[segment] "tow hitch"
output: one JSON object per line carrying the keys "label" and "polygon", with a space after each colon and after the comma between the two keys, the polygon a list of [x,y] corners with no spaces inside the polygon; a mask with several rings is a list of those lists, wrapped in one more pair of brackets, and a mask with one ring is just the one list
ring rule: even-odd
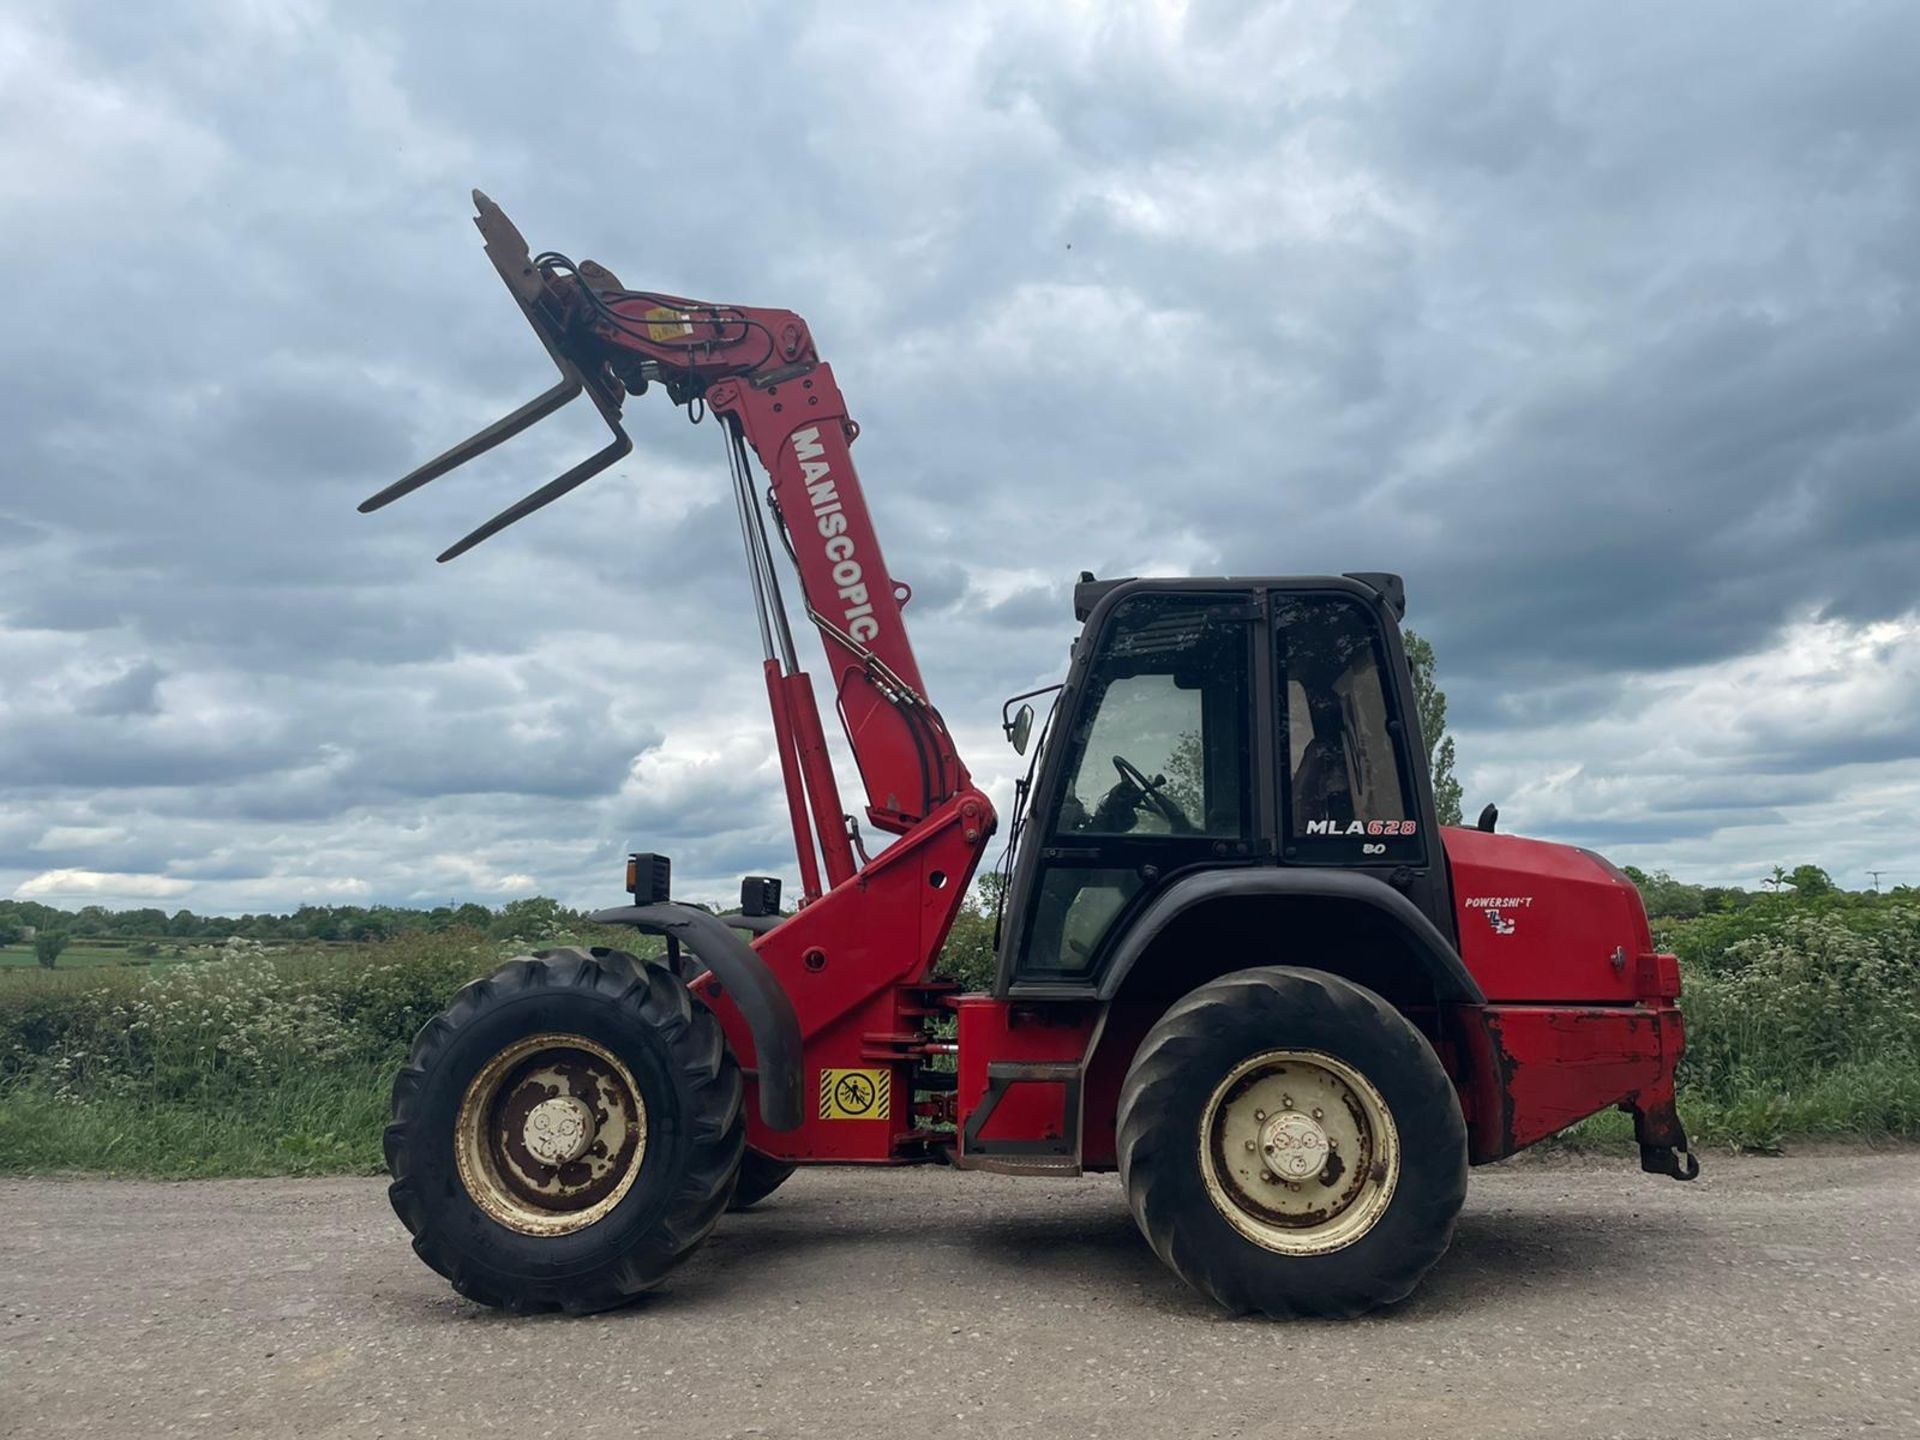
{"label": "tow hitch", "polygon": [[1680,1181],[1692,1181],[1698,1178],[1700,1167],[1697,1158],[1689,1150],[1671,1146],[1642,1144],[1641,1149],[1641,1168],[1648,1173],[1665,1175]]}
{"label": "tow hitch", "polygon": [[1651,1102],[1639,1101],[1624,1106],[1634,1115],[1636,1139],[1639,1143],[1641,1168],[1645,1172],[1688,1182],[1696,1180],[1701,1170],[1697,1158],[1691,1151],[1671,1095]]}

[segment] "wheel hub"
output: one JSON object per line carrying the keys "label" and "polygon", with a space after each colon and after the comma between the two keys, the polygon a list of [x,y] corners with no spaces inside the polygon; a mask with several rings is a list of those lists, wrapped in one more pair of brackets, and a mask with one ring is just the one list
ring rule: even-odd
{"label": "wheel hub", "polygon": [[1373,1227],[1389,1206],[1399,1173],[1399,1145],[1391,1114],[1377,1088],[1351,1064],[1321,1051],[1268,1051],[1241,1062],[1220,1082],[1202,1113],[1199,1139],[1202,1176],[1216,1209],[1243,1237],[1278,1253],[1303,1255],[1327,1253],[1353,1243]]}
{"label": "wheel hub", "polygon": [[1302,1181],[1320,1174],[1326,1166],[1329,1154],[1328,1135],[1324,1127],[1308,1115],[1295,1111],[1284,1111],[1269,1118],[1262,1128],[1260,1146],[1266,1168],[1286,1181]]}
{"label": "wheel hub", "polygon": [[537,1104],[529,1114],[523,1132],[523,1144],[534,1159],[546,1166],[556,1167],[577,1159],[589,1148],[595,1137],[594,1116],[585,1102],[570,1094],[550,1098]]}
{"label": "wheel hub", "polygon": [[545,1034],[524,1038],[493,1056],[468,1086],[456,1124],[456,1159],[461,1182],[475,1205],[492,1220],[524,1234],[549,1236],[572,1233],[598,1221],[626,1196],[643,1166],[647,1146],[648,1110],[629,1067],[603,1045],[578,1035]]}

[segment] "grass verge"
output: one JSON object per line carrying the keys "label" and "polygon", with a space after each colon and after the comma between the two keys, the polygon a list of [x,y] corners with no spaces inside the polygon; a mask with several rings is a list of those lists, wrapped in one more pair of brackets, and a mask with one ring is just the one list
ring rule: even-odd
{"label": "grass verge", "polygon": [[[1679,1111],[1696,1150],[1724,1149],[1779,1154],[1796,1140],[1848,1138],[1866,1142],[1920,1138],[1920,1068],[1907,1061],[1870,1060],[1847,1061],[1824,1073],[1810,1074],[1785,1087],[1752,1079],[1720,1094],[1683,1084],[1678,1093]],[[1574,1148],[1628,1148],[1633,1142],[1632,1118],[1618,1111],[1604,1111],[1561,1134],[1557,1143]]]}
{"label": "grass verge", "polygon": [[0,1173],[84,1172],[169,1179],[283,1175],[366,1174],[381,1169],[380,1135],[386,1120],[392,1066],[362,1064],[304,1077],[290,1077],[214,1104],[192,1099],[62,1099],[41,1085],[17,1085],[0,1094]]}

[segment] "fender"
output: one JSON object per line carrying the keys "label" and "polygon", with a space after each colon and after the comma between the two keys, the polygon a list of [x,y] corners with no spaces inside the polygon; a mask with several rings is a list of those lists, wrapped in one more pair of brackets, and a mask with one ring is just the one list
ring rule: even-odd
{"label": "fender", "polygon": [[1408,935],[1440,1001],[1484,1005],[1484,993],[1444,935],[1406,896],[1372,876],[1339,870],[1267,868],[1221,870],[1194,874],[1171,882],[1148,906],[1116,946],[1100,982],[1096,998],[1112,1001],[1135,963],[1178,916],[1214,900],[1255,896],[1328,898],[1360,903],[1385,913]]}
{"label": "fender", "polygon": [[696,955],[724,987],[749,1027],[756,1051],[759,1106],[763,1121],[774,1131],[792,1131],[802,1126],[801,1079],[802,1037],[792,1001],[763,960],[732,927],[743,917],[720,917],[686,905],[668,902],[603,910],[586,917],[592,924],[625,926],[672,940]]}

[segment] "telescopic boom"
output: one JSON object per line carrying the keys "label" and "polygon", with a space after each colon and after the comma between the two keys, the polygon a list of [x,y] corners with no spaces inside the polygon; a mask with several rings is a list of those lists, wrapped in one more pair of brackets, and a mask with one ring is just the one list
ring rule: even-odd
{"label": "telescopic boom", "polygon": [[[500,208],[477,190],[473,196],[485,250],[562,375],[556,386],[370,498],[359,509],[377,510],[522,432],[585,393],[611,430],[610,444],[484,523],[439,556],[444,563],[574,489],[631,453],[632,445],[620,421],[624,399],[657,385],[697,420],[710,410],[722,427],[761,634],[767,683],[803,884],[809,900],[821,894],[820,862],[829,888],[855,874],[853,820],[842,811],[810,678],[799,666],[780,589],[768,522],[797,573],[803,605],[826,650],[836,703],[866,791],[868,821],[878,828],[902,836],[971,783],[945,725],[928,697],[901,615],[911,591],[888,571],[849,449],[859,432],[804,320],[790,311],[717,304],[657,292],[628,290],[603,266],[550,252],[535,256]],[[752,481],[749,449],[771,479],[763,498]]]}

